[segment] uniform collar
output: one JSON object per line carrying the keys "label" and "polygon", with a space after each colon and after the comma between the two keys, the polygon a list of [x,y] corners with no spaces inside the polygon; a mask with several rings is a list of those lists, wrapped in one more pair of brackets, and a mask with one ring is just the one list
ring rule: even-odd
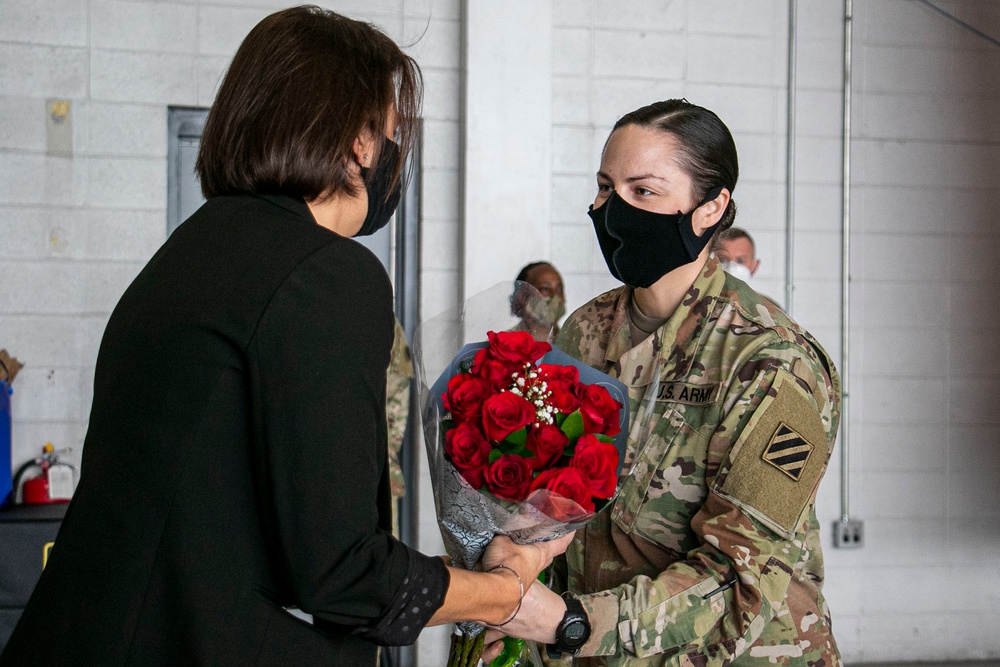
{"label": "uniform collar", "polygon": [[633,290],[629,286],[622,289],[615,307],[615,314],[606,355],[606,363],[618,379],[630,386],[643,386],[649,384],[665,370],[686,370],[693,356],[702,322],[721,293],[725,283],[725,274],[715,258],[710,258],[678,307],[663,326],[636,346],[630,348],[630,326],[627,313]]}

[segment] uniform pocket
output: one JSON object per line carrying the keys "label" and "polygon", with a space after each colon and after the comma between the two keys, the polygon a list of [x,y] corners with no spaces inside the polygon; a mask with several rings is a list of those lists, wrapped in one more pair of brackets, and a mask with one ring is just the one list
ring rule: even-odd
{"label": "uniform pocket", "polygon": [[656,425],[646,437],[637,455],[636,462],[624,483],[619,497],[612,510],[611,518],[625,534],[637,534],[648,540],[671,549],[686,548],[686,538],[690,536],[689,520],[705,500],[706,494],[705,474],[707,446],[716,425],[705,423],[713,413],[713,406],[694,406],[670,403]]}

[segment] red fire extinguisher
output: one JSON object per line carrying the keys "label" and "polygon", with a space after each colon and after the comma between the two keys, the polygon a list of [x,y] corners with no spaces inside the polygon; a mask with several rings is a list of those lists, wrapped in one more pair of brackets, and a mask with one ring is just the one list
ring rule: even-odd
{"label": "red fire extinguisher", "polygon": [[[76,467],[59,460],[59,455],[71,452],[69,448],[55,451],[52,443],[46,443],[41,457],[25,463],[18,470],[13,480],[14,498],[20,487],[22,493],[21,504],[32,504],[65,503],[70,502],[75,486]],[[36,468],[41,472],[37,476],[24,480],[24,476]]]}

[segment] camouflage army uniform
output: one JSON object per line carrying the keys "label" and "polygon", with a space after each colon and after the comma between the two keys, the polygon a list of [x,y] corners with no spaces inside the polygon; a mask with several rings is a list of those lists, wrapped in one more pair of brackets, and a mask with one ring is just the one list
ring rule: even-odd
{"label": "camouflage army uniform", "polygon": [[580,594],[594,633],[572,664],[613,666],[767,664],[831,667],[841,664],[822,591],[823,565],[814,501],[832,449],[839,420],[840,383],[835,368],[820,345],[777,307],[728,274],[711,258],[677,310],[661,328],[631,350],[628,311],[632,290],[624,286],[597,297],[571,315],[556,342],[566,352],[628,384],[632,418],[621,492],[614,505],[577,534],[566,554],[569,590]]}
{"label": "camouflage army uniform", "polygon": [[394,534],[398,535],[398,499],[405,495],[405,482],[399,460],[399,456],[406,430],[409,411],[411,380],[414,376],[414,368],[405,333],[398,319],[395,322],[394,337],[387,374],[387,396],[386,405],[390,486],[393,499],[393,518]]}

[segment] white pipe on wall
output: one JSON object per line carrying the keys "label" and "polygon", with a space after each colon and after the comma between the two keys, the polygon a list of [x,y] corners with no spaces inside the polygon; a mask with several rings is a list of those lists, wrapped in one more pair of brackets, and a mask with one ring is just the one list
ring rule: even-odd
{"label": "white pipe on wall", "polygon": [[847,523],[850,519],[850,472],[849,468],[850,454],[849,390],[850,372],[850,228],[851,224],[850,207],[851,150],[852,68],[851,52],[852,32],[852,0],[845,0],[844,11],[843,131],[842,218],[842,317],[841,328],[842,358],[841,367],[842,393],[840,434],[841,478],[841,520]]}
{"label": "white pipe on wall", "polygon": [[786,224],[785,247],[785,291],[784,304],[786,312],[791,314],[793,307],[794,243],[794,222],[795,154],[795,131],[797,37],[797,0],[789,0],[788,4],[787,107],[786,150]]}

